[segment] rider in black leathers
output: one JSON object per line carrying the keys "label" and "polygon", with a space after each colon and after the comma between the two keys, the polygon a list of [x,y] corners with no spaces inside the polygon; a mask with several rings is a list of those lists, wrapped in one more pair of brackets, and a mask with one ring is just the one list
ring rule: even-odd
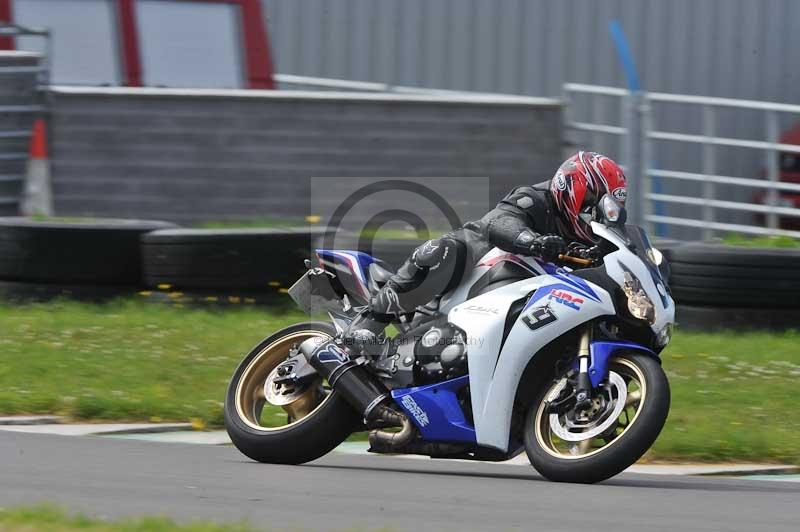
{"label": "rider in black leathers", "polygon": [[459,283],[465,270],[473,265],[494,246],[509,252],[541,256],[545,260],[552,260],[566,249],[563,231],[559,224],[547,189],[524,186],[513,190],[490,211],[479,220],[466,223],[463,227],[449,232],[418,247],[375,296],[371,303],[372,316],[379,321],[387,321],[399,314],[410,312],[417,306],[427,303],[436,295],[444,293]]}
{"label": "rider in black leathers", "polygon": [[432,300],[435,296],[446,292],[458,284],[466,271],[494,246],[511,253],[537,256],[548,262],[556,259],[567,250],[567,240],[574,243],[569,247],[586,256],[591,255],[594,244],[579,217],[582,212],[592,210],[601,195],[611,193],[624,203],[625,181],[621,168],[605,156],[590,152],[580,152],[565,161],[550,181],[537,186],[523,186],[515,188],[481,219],[471,222],[436,239],[430,240],[419,246],[373,298],[365,318],[379,326]]}

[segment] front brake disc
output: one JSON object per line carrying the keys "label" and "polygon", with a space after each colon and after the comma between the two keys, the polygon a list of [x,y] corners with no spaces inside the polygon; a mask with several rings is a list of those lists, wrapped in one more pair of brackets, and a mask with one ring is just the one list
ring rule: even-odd
{"label": "front brake disc", "polygon": [[549,417],[549,424],[552,431],[557,437],[565,441],[576,442],[594,438],[604,432],[617,421],[625,407],[627,396],[627,386],[623,378],[615,372],[609,371],[609,385],[617,389],[617,397],[609,414],[599,419],[600,423],[588,430],[580,432],[572,432],[566,422],[562,422],[562,418],[559,414],[551,413]]}

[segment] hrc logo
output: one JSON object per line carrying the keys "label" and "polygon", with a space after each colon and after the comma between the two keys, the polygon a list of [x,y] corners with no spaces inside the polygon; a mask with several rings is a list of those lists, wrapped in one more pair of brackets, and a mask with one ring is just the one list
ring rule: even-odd
{"label": "hrc logo", "polygon": [[584,302],[584,300],[569,293],[562,290],[552,289],[548,297],[549,300],[559,303],[575,310],[580,310],[581,306]]}

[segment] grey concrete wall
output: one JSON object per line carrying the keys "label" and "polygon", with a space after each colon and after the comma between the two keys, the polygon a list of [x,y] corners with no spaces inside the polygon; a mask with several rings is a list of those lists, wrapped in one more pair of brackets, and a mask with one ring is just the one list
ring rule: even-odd
{"label": "grey concrete wall", "polygon": [[[444,178],[446,194],[463,207],[462,216],[476,216],[509,187],[547,179],[561,160],[562,110],[558,101],[516,97],[504,99],[468,98],[451,99],[412,96],[270,91],[186,91],[157,89],[112,89],[54,88],[51,94],[52,165],[55,206],[57,214],[152,218],[188,223],[209,220],[304,216],[309,213],[309,177],[330,177],[315,189],[314,197],[320,197],[320,187],[329,187],[334,199],[349,179],[380,177]],[[492,190],[466,185],[462,177],[492,177]]]}
{"label": "grey concrete wall", "polygon": [[0,51],[0,215],[14,215],[18,213],[26,165],[28,146],[34,115],[31,108],[40,102],[36,88],[37,73],[33,69],[37,68],[39,63],[39,55],[24,52]]}

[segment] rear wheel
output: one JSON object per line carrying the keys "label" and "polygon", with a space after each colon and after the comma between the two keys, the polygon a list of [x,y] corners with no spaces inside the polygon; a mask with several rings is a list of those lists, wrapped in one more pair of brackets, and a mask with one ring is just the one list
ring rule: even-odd
{"label": "rear wheel", "polygon": [[609,379],[598,392],[591,407],[581,412],[573,410],[552,412],[549,405],[567,385],[566,379],[554,382],[543,388],[527,414],[525,426],[525,448],[532,465],[544,476],[551,480],[565,482],[593,483],[604,480],[621,472],[639,459],[655,441],[664,425],[669,411],[670,397],[669,384],[661,366],[653,357],[637,354],[627,354],[610,359]]}
{"label": "rear wheel", "polygon": [[304,386],[294,386],[275,382],[283,365],[301,355],[297,351],[297,346],[306,339],[315,337],[330,339],[336,334],[334,326],[323,322],[311,322],[290,326],[265,339],[248,354],[236,370],[227,390],[224,412],[226,428],[234,444],[243,454],[259,462],[294,464],[304,463],[325,455],[345,440],[359,424],[358,414],[320,378]]}

